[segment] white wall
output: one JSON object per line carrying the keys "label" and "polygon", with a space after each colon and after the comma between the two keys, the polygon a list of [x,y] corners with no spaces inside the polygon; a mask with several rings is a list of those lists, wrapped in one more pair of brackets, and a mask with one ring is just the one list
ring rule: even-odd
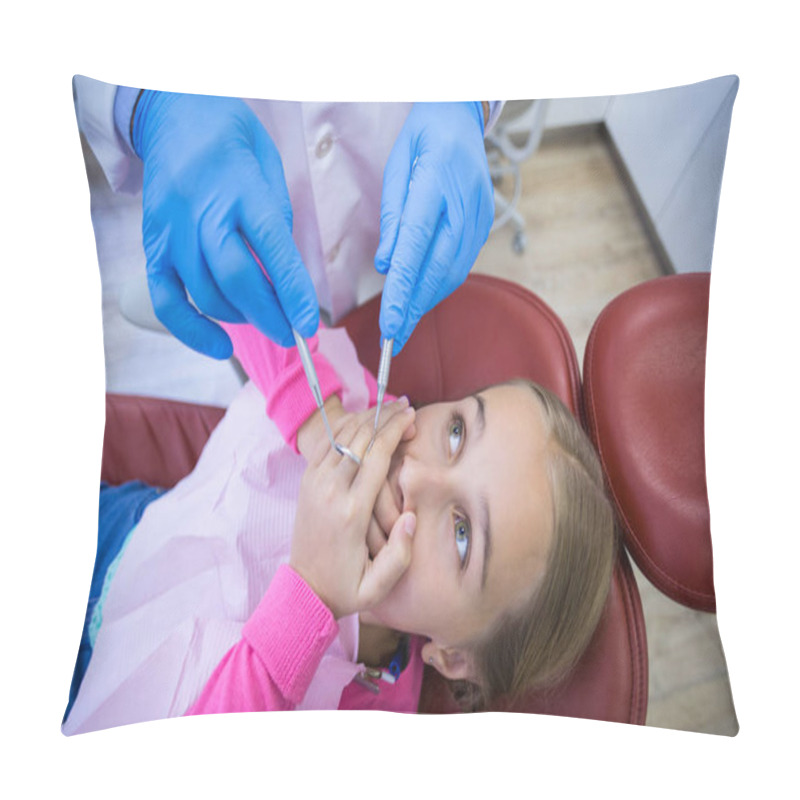
{"label": "white wall", "polygon": [[545,123],[545,129],[586,124],[595,124],[604,121],[611,97],[589,97],[587,98],[570,98],[558,99],[549,101]]}

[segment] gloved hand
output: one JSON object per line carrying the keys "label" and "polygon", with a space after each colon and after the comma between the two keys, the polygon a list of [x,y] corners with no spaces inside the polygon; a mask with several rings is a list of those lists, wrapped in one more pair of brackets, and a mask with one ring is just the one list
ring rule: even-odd
{"label": "gloved hand", "polygon": [[[242,100],[145,91],[138,100],[133,121],[133,147],[144,163],[143,206],[143,238],[151,298],[157,318],[179,339],[198,352],[220,359],[229,358],[233,350],[228,334],[207,316],[233,323],[250,322],[269,338],[284,346],[293,345],[292,325],[307,339],[318,330],[319,309],[313,284],[291,236],[292,212],[279,153],[261,123]],[[248,248],[248,244],[266,270],[271,284]],[[187,300],[187,290],[202,315]]]}
{"label": "gloved hand", "polygon": [[394,355],[401,350],[422,315],[434,307],[464,281],[488,235],[494,218],[494,195],[484,146],[482,105],[476,102],[418,103],[413,106],[392,150],[384,171],[379,244],[375,258],[376,270],[387,275],[381,304],[380,329],[384,338],[394,338]]}

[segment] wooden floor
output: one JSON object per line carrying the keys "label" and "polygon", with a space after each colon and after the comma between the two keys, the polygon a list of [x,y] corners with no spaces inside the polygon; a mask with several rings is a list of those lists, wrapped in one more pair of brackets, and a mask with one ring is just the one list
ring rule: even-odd
{"label": "wooden floor", "polygon": [[[569,329],[581,363],[590,328],[603,307],[626,288],[664,273],[664,269],[625,182],[617,168],[603,131],[595,126],[545,132],[541,146],[522,167],[522,195],[517,206],[524,220],[526,245],[521,255],[513,251],[514,232],[510,224],[493,231],[475,266],[476,271],[507,278],[530,288],[555,310]],[[715,616],[687,609],[663,596],[634,568],[641,595],[647,631],[649,659],[649,702],[647,724],[660,727],[729,735],[739,731]],[[511,185],[500,187],[510,197]]]}

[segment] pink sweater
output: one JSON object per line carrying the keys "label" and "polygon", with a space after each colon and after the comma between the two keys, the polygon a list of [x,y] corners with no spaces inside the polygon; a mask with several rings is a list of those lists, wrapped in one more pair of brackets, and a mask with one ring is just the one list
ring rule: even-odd
{"label": "pink sweater", "polygon": [[[244,627],[241,640],[230,649],[214,671],[197,700],[188,711],[188,715],[244,711],[292,709],[301,702],[325,652],[337,635],[338,626],[330,611],[297,573],[286,564],[277,571],[267,591]],[[235,355],[266,399],[266,409],[287,443],[295,449],[298,429],[316,409],[296,348],[285,349],[276,345],[249,325],[224,325],[234,344]],[[351,683],[342,695],[339,709],[375,708],[409,712],[416,712],[422,683],[423,665],[419,653],[421,642],[413,639],[408,666],[394,685],[380,682],[381,692],[377,696],[356,683]],[[309,344],[324,398],[341,391],[341,382],[332,367],[317,349],[317,336]],[[377,388],[374,377],[364,369],[371,405],[377,400]]]}

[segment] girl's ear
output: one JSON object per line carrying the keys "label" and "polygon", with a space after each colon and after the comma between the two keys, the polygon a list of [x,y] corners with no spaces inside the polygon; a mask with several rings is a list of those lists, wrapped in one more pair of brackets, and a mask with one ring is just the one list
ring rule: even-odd
{"label": "girl's ear", "polygon": [[431,640],[422,646],[421,655],[426,664],[433,666],[448,680],[465,680],[473,682],[477,682],[476,672],[471,652],[465,649],[441,646]]}

